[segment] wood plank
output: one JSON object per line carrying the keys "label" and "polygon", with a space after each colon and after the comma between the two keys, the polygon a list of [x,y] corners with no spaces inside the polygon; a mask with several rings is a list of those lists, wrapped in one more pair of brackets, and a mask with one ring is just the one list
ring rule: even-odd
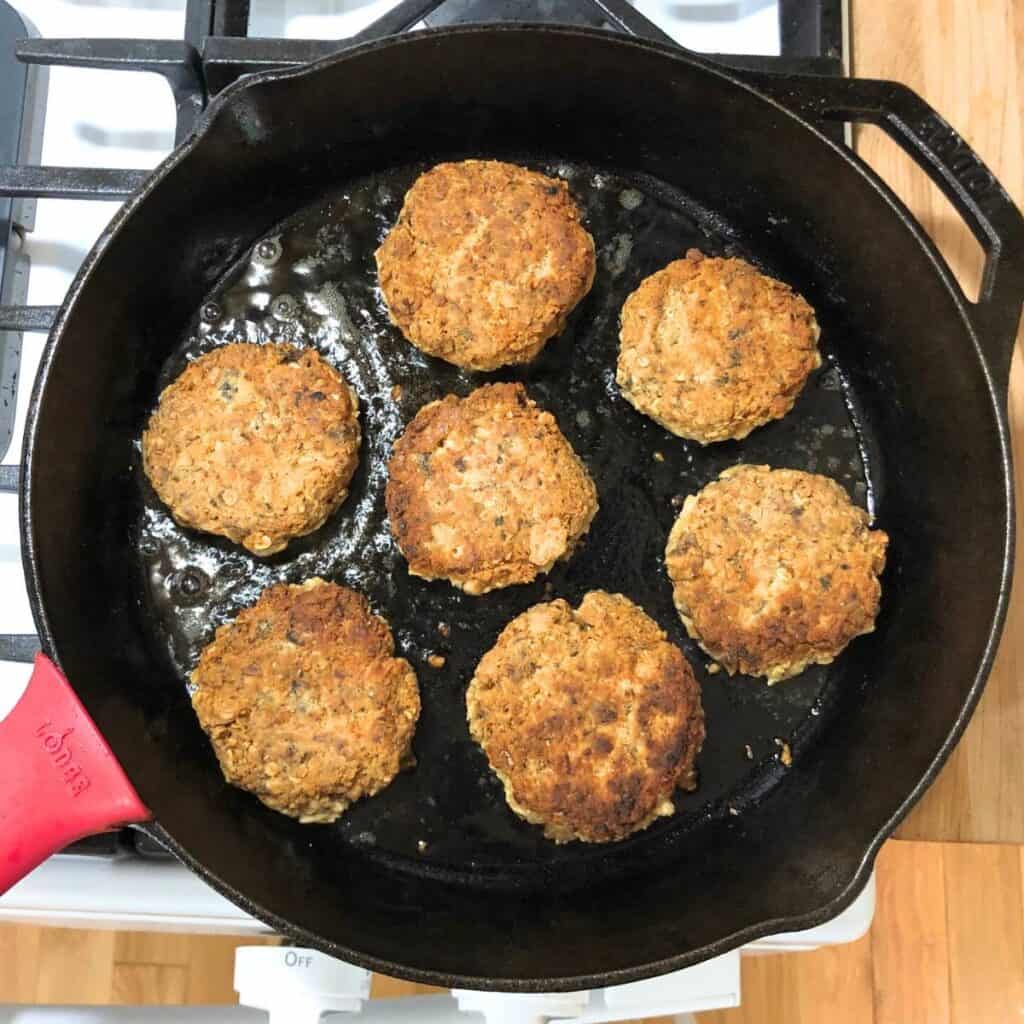
{"label": "wood plank", "polygon": [[[890,841],[883,849],[877,863],[877,906],[872,930],[873,946],[872,953],[875,1024],[951,1024],[949,997],[950,986],[943,848],[942,844]],[[968,886],[980,880],[968,879]]]}
{"label": "wood plank", "polygon": [[844,946],[801,953],[745,956],[742,960],[742,1005],[738,1008],[697,1014],[699,1024],[823,1024],[874,1024],[874,1001],[872,983],[872,940],[869,934],[857,942]]}
{"label": "wood plank", "polygon": [[41,931],[38,953],[37,980],[33,1002],[40,1004],[106,1004],[110,996],[113,976],[115,933],[111,931],[94,931],[64,928],[46,928]]}
{"label": "wood plank", "polygon": [[35,999],[42,928],[30,925],[0,926],[0,1003],[31,1003]]}
{"label": "wood plank", "polygon": [[115,962],[126,964],[142,964],[186,966],[189,962],[191,948],[196,936],[184,933],[124,931],[116,934],[114,953]]}
{"label": "wood plank", "polygon": [[948,844],[943,847],[944,885],[947,909],[951,1018],[958,1024],[1000,1024],[1019,1019],[1024,1005],[1024,923],[1020,851],[1016,847],[973,844]]}
{"label": "wood plank", "polygon": [[799,1019],[799,1001],[797,989],[801,979],[792,971],[791,957],[785,954],[767,956],[744,956],[741,961],[741,980],[742,1004],[739,1008],[697,1014],[698,1024],[803,1024]]}
{"label": "wood plank", "polygon": [[277,938],[261,938],[230,936],[191,936],[189,945],[188,980],[185,1002],[190,1005],[216,1005],[237,1003],[237,996],[233,987],[235,949],[240,946],[259,945],[279,945],[282,941]]}
{"label": "wood plank", "polygon": [[213,936],[167,933],[114,932],[105,930],[68,929],[0,924],[0,1003],[108,1004],[113,1003],[176,1003],[197,1004],[236,1003],[233,987],[234,949],[240,945],[277,945],[281,940],[276,937]]}
{"label": "wood plank", "polygon": [[407,981],[389,976],[375,973],[372,977],[371,984],[371,998],[395,998],[418,995],[443,994],[448,994],[449,990],[425,984]]}
{"label": "wood plank", "polygon": [[798,987],[798,1020],[807,1024],[814,1024],[821,1021],[823,1008],[828,1007],[828,1020],[837,1024],[871,1024],[874,1018],[874,1008],[872,966],[872,940],[870,934],[855,943],[791,956],[796,975],[802,982]]}
{"label": "wood plank", "polygon": [[[853,66],[859,76],[889,78],[905,82],[921,94],[957,128],[993,170],[1018,204],[1024,204],[1024,145],[1020,113],[1024,90],[1024,3],[1007,0],[966,3],[956,0],[852,0]],[[902,838],[1024,843],[1024,678],[1024,545],[1018,545],[1016,571],[1018,581],[1000,651],[982,702],[959,747],[933,787],[898,831]],[[976,285],[978,274],[977,247],[966,228],[905,156],[876,130],[858,133],[858,149],[924,223],[968,289]],[[1020,336],[1010,390],[1010,416],[1016,460],[1017,495],[1024,495],[1024,368],[1020,360]],[[1024,530],[1024,501],[1019,505],[1018,530]]]}
{"label": "wood plank", "polygon": [[131,963],[115,963],[109,1001],[111,1005],[180,1005],[186,1002],[189,970],[183,966]]}

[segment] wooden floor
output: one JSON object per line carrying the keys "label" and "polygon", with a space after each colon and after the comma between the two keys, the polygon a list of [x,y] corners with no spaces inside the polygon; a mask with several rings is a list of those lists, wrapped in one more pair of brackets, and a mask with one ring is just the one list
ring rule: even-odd
{"label": "wooden floor", "polygon": [[[855,944],[808,953],[744,957],[742,1008],[699,1015],[702,1024],[1007,1024],[1024,1016],[1024,846],[890,841],[877,863],[878,905],[871,934]],[[185,1004],[233,1003],[233,951],[238,944],[253,944],[251,939],[0,926],[0,1003]],[[430,992],[430,988],[377,976],[372,993],[379,997]]]}
{"label": "wooden floor", "polygon": [[160,933],[120,932],[22,926],[0,926],[0,1003],[138,1005],[144,1004],[189,1005],[236,1003],[232,986],[234,954],[237,945],[264,944],[278,940]]}

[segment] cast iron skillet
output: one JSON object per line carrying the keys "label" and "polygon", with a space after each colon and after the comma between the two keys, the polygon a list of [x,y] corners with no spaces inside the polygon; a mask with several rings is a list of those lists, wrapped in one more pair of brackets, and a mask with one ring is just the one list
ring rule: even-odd
{"label": "cast iron skillet", "polygon": [[[599,32],[533,26],[425,32],[363,46],[303,69],[257,75],[224,92],[191,137],[122,209],[86,261],[58,317],[41,364],[26,435],[21,509],[26,569],[43,649],[74,683],[74,694],[44,656],[23,701],[0,727],[0,879],[9,883],[61,844],[91,829],[151,817],[144,827],[220,891],[295,940],[386,973],[442,984],[514,991],[602,987],[681,968],[767,933],[809,927],[841,911],[864,883],[879,845],[934,777],[967,723],[990,667],[1008,599],[1013,537],[1011,471],[1005,405],[1010,354],[1024,287],[1024,223],[1003,190],[949,126],[912,93],[893,83],[732,74],[684,52]],[[415,353],[386,325],[368,254],[395,214],[405,182],[430,162],[473,155],[504,157],[565,174],[602,249],[596,289],[538,363],[514,375],[555,415],[596,476],[603,507],[583,551],[545,582],[474,600],[408,577],[380,518],[380,463],[394,434],[426,397],[480,383]],[[508,812],[465,730],[460,698],[473,665],[511,615],[551,592],[575,600],[595,585],[629,593],[658,619],[701,671],[709,722],[699,789],[673,817],[614,847],[553,847]],[[316,571],[361,587],[394,624],[399,645],[416,663],[425,699],[415,769],[337,826],[301,827],[225,784],[189,706],[183,679],[198,644],[270,579],[297,579]],[[878,631],[855,642],[834,666],[770,690],[750,679],[709,678],[675,618],[660,558],[676,499],[740,460],[816,468],[839,478],[892,536]],[[289,337],[323,348],[360,389],[367,440],[352,497],[322,531],[265,564],[171,525],[140,474],[136,440],[158,393],[186,354],[234,336]],[[818,310],[827,362],[789,417],[741,443],[704,450],[673,439],[625,405],[611,381],[618,304],[641,277],[691,246],[746,255],[801,290]],[[801,119],[810,115],[878,122],[924,165],[970,224],[988,254],[980,303],[968,303],[919,226],[872,172]],[[422,663],[438,647],[450,656],[440,674]],[[785,769],[775,739],[789,741],[795,761]],[[443,645],[436,627],[442,615],[453,633]]]}

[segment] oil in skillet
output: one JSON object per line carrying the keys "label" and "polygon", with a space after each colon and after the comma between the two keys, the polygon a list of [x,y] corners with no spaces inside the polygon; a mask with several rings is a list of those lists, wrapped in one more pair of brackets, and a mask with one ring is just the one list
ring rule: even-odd
{"label": "oil in skillet", "polygon": [[[687,655],[703,682],[708,735],[699,763],[700,788],[677,801],[680,811],[622,845],[653,844],[758,797],[778,781],[775,737],[811,736],[825,727],[844,673],[858,671],[850,655],[774,689],[705,673],[706,657],[690,642],[676,616],[661,559],[680,496],[694,492],[731,464],[748,461],[828,473],[840,480],[859,504],[870,504],[872,482],[861,453],[875,450],[838,359],[843,340],[830,334],[827,310],[819,308],[826,365],[811,381],[790,415],[738,442],[705,448],[673,437],[624,402],[614,381],[619,309],[640,280],[694,246],[712,254],[738,254],[779,277],[787,276],[712,213],[662,184],[574,164],[522,162],[567,180],[599,249],[596,281],[562,333],[527,367],[490,374],[470,374],[420,353],[390,324],[377,283],[372,254],[397,216],[405,191],[424,166],[401,167],[348,183],[255,242],[249,253],[200,304],[190,330],[162,372],[159,389],[179,374],[186,360],[227,341],[279,341],[314,346],[344,374],[359,395],[364,442],[348,499],[322,529],[264,561],[227,542],[181,530],[147,488],[139,532],[148,601],[167,641],[167,655],[183,682],[214,631],[273,582],[322,576],[363,591],[393,627],[397,646],[418,670],[424,709],[414,745],[418,764],[377,797],[356,805],[334,826],[317,828],[320,842],[354,843],[373,857],[393,860],[414,871],[494,872],[525,879],[583,860],[613,871],[615,852],[573,845],[557,848],[512,815],[465,725],[464,690],[477,662],[509,620],[536,602],[558,595],[576,604],[588,589],[624,592],[653,616]],[[537,403],[550,410],[598,484],[601,509],[580,549],[546,579],[473,599],[449,586],[410,578],[385,521],[383,494],[390,448],[408,420],[428,401],[493,380],[522,380]]]}

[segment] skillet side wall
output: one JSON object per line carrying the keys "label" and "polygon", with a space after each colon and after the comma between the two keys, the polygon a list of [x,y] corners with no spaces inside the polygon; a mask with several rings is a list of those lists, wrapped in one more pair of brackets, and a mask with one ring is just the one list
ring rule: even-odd
{"label": "skillet side wall", "polygon": [[[234,93],[189,155],[175,164],[120,229],[81,287],[51,357],[30,436],[31,576],[46,614],[40,629],[143,797],[172,838],[251,910],[291,924],[302,940],[402,975],[502,987],[579,987],[587,977],[618,981],[683,966],[759,933],[813,923],[840,909],[874,841],[925,776],[967,702],[995,620],[1006,539],[1006,490],[996,413],[972,339],[927,253],[867,178],[786,114],[695,64],[629,43],[584,34],[492,30],[410,38]],[[131,450],[155,396],[156,375],[203,297],[255,238],[341,180],[392,163],[470,154],[564,156],[662,179],[717,213],[816,306],[880,451],[869,452],[880,524],[892,537],[879,629],[848,654],[847,687],[824,741],[806,751],[773,794],[738,817],[689,831],[669,851],[678,866],[644,871],[614,886],[521,897],[463,889],[317,850],[314,833],[273,815],[226,809],[216,801],[216,768],[180,685],[152,637],[135,581],[133,540],[139,500]]]}

